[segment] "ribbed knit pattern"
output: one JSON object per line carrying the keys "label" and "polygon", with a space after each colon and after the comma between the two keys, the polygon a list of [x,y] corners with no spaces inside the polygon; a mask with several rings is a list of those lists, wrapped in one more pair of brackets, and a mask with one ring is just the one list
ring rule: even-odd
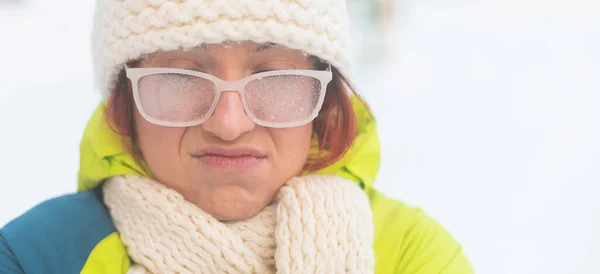
{"label": "ribbed knit pattern", "polygon": [[96,12],[92,36],[92,46],[97,82],[104,98],[108,96],[114,87],[117,73],[125,62],[136,59],[143,55],[161,51],[167,51],[192,48],[204,44],[220,43],[226,41],[253,41],[259,43],[270,42],[301,50],[327,61],[348,78],[351,70],[348,12],[345,0],[97,0]]}
{"label": "ribbed knit pattern", "polygon": [[221,222],[186,200],[177,192],[149,179],[128,175],[109,179],[104,186],[104,199],[123,242],[135,264],[129,273],[373,273],[374,264],[372,219],[368,198],[355,183],[336,177],[315,175],[293,178],[282,187],[275,201],[256,215],[246,220],[231,222]]}

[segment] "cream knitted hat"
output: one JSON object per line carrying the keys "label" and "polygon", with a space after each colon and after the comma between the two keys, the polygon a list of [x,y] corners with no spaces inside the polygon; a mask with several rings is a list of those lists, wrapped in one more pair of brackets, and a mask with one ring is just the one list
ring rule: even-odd
{"label": "cream knitted hat", "polygon": [[92,37],[93,58],[97,84],[104,98],[108,97],[113,89],[122,64],[153,52],[193,48],[205,43],[220,43],[226,41],[253,41],[259,43],[271,42],[302,51],[325,60],[338,69],[347,78],[351,72],[348,12],[345,0],[97,0]]}

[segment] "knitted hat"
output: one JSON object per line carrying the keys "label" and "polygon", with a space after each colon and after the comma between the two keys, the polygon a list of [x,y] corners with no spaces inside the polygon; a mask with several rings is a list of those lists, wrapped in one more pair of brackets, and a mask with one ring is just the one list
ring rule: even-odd
{"label": "knitted hat", "polygon": [[92,36],[92,44],[94,67],[96,74],[96,82],[104,98],[108,98],[115,85],[118,72],[126,62],[154,52],[193,48],[205,43],[214,44],[229,41],[252,41],[258,43],[272,42],[294,49],[298,49],[327,61],[345,76],[349,76],[351,69],[348,13],[345,0],[97,0],[95,19]]}

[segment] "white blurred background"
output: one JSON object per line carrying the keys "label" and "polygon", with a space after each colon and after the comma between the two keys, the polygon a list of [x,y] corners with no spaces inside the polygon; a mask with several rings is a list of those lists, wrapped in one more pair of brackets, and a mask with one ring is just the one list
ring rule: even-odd
{"label": "white blurred background", "polygon": [[[348,0],[351,4],[357,65],[357,86],[370,103],[378,119],[382,149],[382,165],[376,186],[391,196],[422,208],[439,221],[461,242],[477,273],[600,273],[600,107],[600,1],[500,0],[495,1],[459,0]],[[75,190],[79,158],[78,145],[84,127],[99,98],[93,86],[89,39],[94,1],[0,0],[0,175],[0,226],[43,200]]]}

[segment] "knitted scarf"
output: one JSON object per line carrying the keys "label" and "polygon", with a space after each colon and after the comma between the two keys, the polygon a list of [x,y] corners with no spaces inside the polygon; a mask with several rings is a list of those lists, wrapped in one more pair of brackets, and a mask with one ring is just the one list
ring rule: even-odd
{"label": "knitted scarf", "polygon": [[293,178],[282,187],[273,203],[251,218],[239,221],[221,222],[184,199],[182,195],[151,179],[129,175],[110,178],[103,188],[105,202],[129,255],[136,264],[129,273],[373,273],[374,266],[372,217],[368,198],[356,184],[338,177],[313,175]]}

